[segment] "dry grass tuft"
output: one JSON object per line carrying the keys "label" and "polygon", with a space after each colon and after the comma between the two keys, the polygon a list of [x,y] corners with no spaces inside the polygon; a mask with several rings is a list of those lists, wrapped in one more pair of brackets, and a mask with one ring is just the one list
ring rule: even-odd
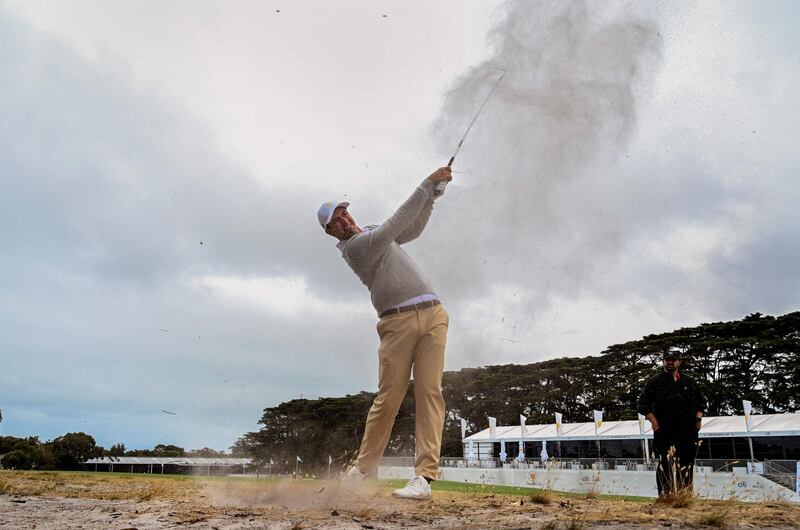
{"label": "dry grass tuft", "polygon": [[9,480],[4,477],[0,476],[0,494],[14,494],[14,488],[10,480]]}
{"label": "dry grass tuft", "polygon": [[553,520],[552,520],[542,524],[539,528],[539,530],[556,530],[558,529],[558,525],[557,521]]}
{"label": "dry grass tuft", "polygon": [[174,485],[162,482],[160,483],[156,483],[148,484],[141,490],[137,494],[135,498],[138,502],[147,501],[153,499],[166,499],[173,498],[175,494]]}
{"label": "dry grass tuft", "polygon": [[736,505],[736,501],[732,499],[719,504],[713,505],[710,510],[704,511],[697,520],[697,523],[701,525],[722,528],[726,526],[732,512]]}
{"label": "dry grass tuft", "polygon": [[548,490],[534,490],[529,497],[530,502],[537,504],[544,505],[549,505],[552,501],[552,496]]}
{"label": "dry grass tuft", "polygon": [[580,517],[575,517],[571,519],[565,525],[565,530],[583,530],[586,528],[586,524]]}
{"label": "dry grass tuft", "polygon": [[729,512],[727,511],[717,509],[703,514],[698,518],[697,523],[704,526],[722,527],[726,527]]}
{"label": "dry grass tuft", "polygon": [[692,487],[686,487],[678,490],[668,497],[671,501],[670,503],[673,508],[686,508],[692,505],[695,499],[694,493]]}
{"label": "dry grass tuft", "polygon": [[189,512],[183,512],[177,513],[178,524],[192,524],[205,521],[213,515],[200,510],[194,510]]}

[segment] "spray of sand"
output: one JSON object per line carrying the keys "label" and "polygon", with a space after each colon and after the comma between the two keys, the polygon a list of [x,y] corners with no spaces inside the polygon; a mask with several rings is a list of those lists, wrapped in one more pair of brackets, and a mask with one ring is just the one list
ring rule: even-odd
{"label": "spray of sand", "polygon": [[287,479],[273,481],[240,479],[232,479],[221,481],[210,481],[204,485],[204,492],[212,506],[257,509],[266,509],[292,511],[310,511],[328,514],[333,511],[354,513],[377,508],[390,508],[403,502],[389,497],[373,483],[364,484],[351,488],[345,488],[335,480],[323,480],[307,481]]}
{"label": "spray of sand", "polygon": [[441,113],[432,130],[442,153],[449,153],[502,69],[506,75],[473,129],[455,164],[455,170],[463,169],[445,200],[458,201],[459,206],[442,207],[439,235],[431,237],[438,251],[427,253],[426,260],[440,270],[447,270],[446,291],[464,294],[471,299],[493,296],[499,283],[513,290],[516,286],[528,305],[541,309],[552,295],[573,296],[589,278],[596,267],[618,251],[625,222],[615,220],[612,203],[603,196],[603,179],[613,179],[613,171],[635,129],[637,102],[646,95],[660,63],[662,42],[657,27],[635,5],[610,5],[600,2],[542,2],[520,1],[505,5],[488,37],[492,52],[490,58],[467,71],[446,93]]}

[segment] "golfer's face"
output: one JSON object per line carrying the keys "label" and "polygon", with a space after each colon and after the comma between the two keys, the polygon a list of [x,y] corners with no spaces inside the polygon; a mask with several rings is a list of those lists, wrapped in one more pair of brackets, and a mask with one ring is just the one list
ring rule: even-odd
{"label": "golfer's face", "polygon": [[345,207],[338,207],[335,210],[328,226],[328,233],[341,240],[347,239],[357,232],[357,226],[354,220]]}

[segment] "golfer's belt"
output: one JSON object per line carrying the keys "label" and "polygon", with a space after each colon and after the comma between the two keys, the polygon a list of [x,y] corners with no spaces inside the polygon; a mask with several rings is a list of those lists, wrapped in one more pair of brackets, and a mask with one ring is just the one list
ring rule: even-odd
{"label": "golfer's belt", "polygon": [[422,302],[411,305],[390,309],[380,314],[378,318],[383,318],[395,314],[422,309],[433,307],[442,303],[438,300],[434,300]]}

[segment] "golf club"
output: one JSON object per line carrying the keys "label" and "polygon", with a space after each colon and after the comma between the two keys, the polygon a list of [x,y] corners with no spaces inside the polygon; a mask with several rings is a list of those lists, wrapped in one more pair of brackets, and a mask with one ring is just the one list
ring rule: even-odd
{"label": "golf club", "polygon": [[[492,88],[480,106],[477,112],[468,126],[464,134],[460,140],[455,151],[448,162],[447,167],[451,167],[460,149],[471,129],[494,92],[505,74],[505,70],[500,70],[501,74],[494,84]],[[438,197],[444,194],[447,182],[439,182],[435,187],[434,196]]]}

